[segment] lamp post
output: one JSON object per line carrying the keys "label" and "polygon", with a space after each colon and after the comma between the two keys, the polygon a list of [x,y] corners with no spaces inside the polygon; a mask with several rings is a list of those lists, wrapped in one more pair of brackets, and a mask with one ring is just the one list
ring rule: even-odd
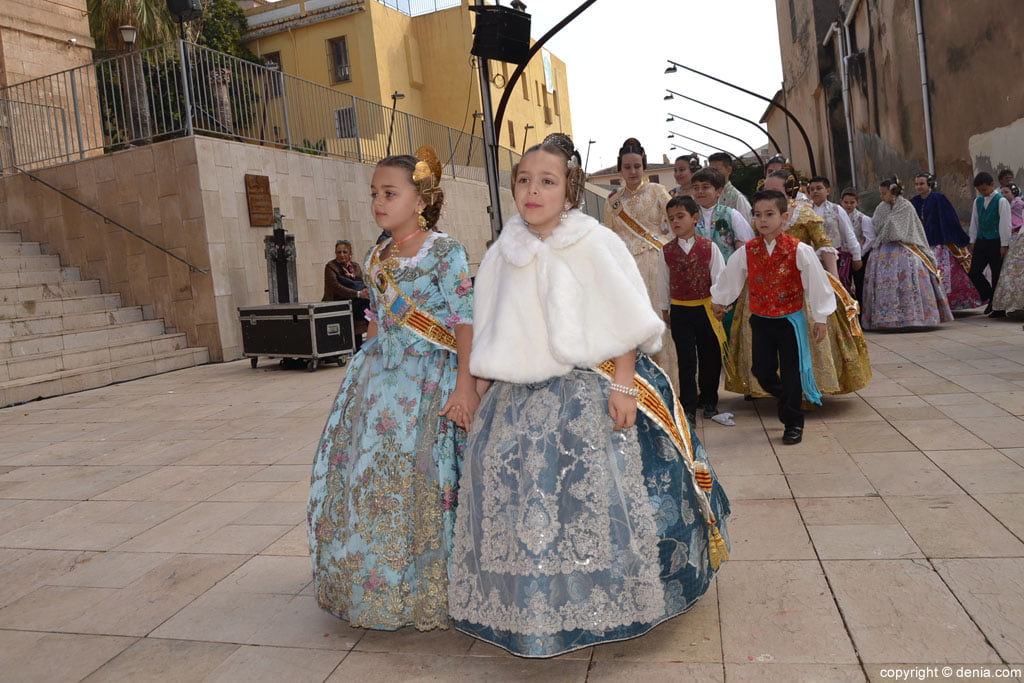
{"label": "lamp post", "polygon": [[524,125],[524,130],[522,146],[521,156],[525,154],[527,142],[528,131],[535,128],[535,126],[528,123]]}
{"label": "lamp post", "polygon": [[[682,68],[686,70],[737,90],[751,96],[755,97],[775,106],[781,111],[794,123],[804,140],[812,175],[817,175],[816,166],[811,144],[805,130],[797,118],[783,105],[776,102],[772,99],[759,94],[687,66],[668,59],[670,66],[664,70],[666,74],[676,73],[678,68]],[[781,152],[776,144],[776,149]]]}
{"label": "lamp post", "polygon": [[747,146],[764,170],[766,164],[755,149],[744,140],[738,137],[711,127],[674,114],[669,113],[666,122],[671,122],[676,119],[687,122],[731,138],[736,140]]}
{"label": "lamp post", "polygon": [[678,149],[683,151],[688,152],[696,156],[699,162],[700,153],[690,148],[675,144],[670,144],[670,150],[674,149]]}
{"label": "lamp post", "polygon": [[129,138],[131,143],[148,144],[152,142],[152,137],[148,104],[145,92],[145,83],[140,81],[141,65],[138,61],[139,57],[135,50],[135,46],[138,36],[138,28],[133,25],[128,24],[117,27],[125,46],[124,71],[124,79],[123,88],[125,100],[125,113],[128,118],[127,125]]}
{"label": "lamp post", "polygon": [[670,130],[667,138],[671,139],[677,136],[719,151],[728,154],[735,159],[740,160],[734,154],[723,148],[711,144]]}
{"label": "lamp post", "polygon": [[588,167],[590,150],[592,145],[597,141],[593,139],[589,139],[588,144],[584,166],[584,176]]}
{"label": "lamp post", "polygon": [[390,156],[391,145],[393,132],[394,122],[396,114],[397,102],[405,97],[405,93],[401,93],[396,90],[392,93],[391,98],[393,102],[391,112],[391,117],[386,152],[385,156]]}
{"label": "lamp post", "polygon": [[[475,126],[478,119],[483,119],[484,113],[475,110],[472,115],[472,119],[471,133],[468,146],[466,166],[470,166],[471,160],[473,141],[475,134]],[[483,129],[483,123],[481,120],[481,125]]]}
{"label": "lamp post", "polygon": [[755,126],[758,130],[767,136],[771,144],[775,147],[777,152],[782,153],[778,144],[765,127],[750,119],[745,118],[734,113],[717,107],[666,88],[667,94],[663,99],[667,101],[672,100],[677,97],[693,102],[727,115]]}

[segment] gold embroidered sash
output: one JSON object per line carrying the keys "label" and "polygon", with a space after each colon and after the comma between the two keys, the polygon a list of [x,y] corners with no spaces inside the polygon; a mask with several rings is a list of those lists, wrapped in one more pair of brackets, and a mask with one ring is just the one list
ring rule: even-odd
{"label": "gold embroidered sash", "polygon": [[951,243],[944,244],[944,246],[957,260],[967,273],[971,272],[970,271],[972,259],[972,254],[969,248],[965,246],[958,246]]}
{"label": "gold embroidered sash", "polygon": [[626,212],[623,202],[618,199],[614,199],[611,206],[613,214],[619,219],[647,246],[660,251],[663,247],[662,242],[658,239],[631,216]]}
{"label": "gold embroidered sash", "polygon": [[826,271],[828,277],[831,285],[838,300],[837,309],[838,314],[840,311],[838,306],[842,306],[843,311],[850,325],[853,336],[864,336],[859,320],[860,305],[845,286],[842,285],[841,281],[830,272]]}
{"label": "gold embroidered sash", "polygon": [[[681,455],[681,459],[691,478],[702,515],[709,528],[708,549],[710,566],[717,570],[723,562],[729,559],[729,552],[720,531],[710,503],[710,494],[713,484],[708,464],[695,460],[689,426],[673,389],[672,408],[668,406],[656,388],[639,375],[634,373],[634,386],[638,391],[637,406],[671,441]],[[612,359],[592,368],[610,381],[614,381],[616,364]]]}
{"label": "gold embroidered sash", "polygon": [[925,266],[931,273],[935,275],[940,282],[942,279],[941,274],[934,264],[933,266],[931,261],[918,246],[901,242],[902,245],[921,260]]}
{"label": "gold embroidered sash", "polygon": [[381,262],[380,254],[385,244],[381,244],[374,249],[370,263],[371,280],[382,303],[386,315],[397,323],[407,328],[421,338],[442,348],[457,354],[457,343],[453,332],[433,316],[419,309],[414,302],[404,295],[391,275]]}

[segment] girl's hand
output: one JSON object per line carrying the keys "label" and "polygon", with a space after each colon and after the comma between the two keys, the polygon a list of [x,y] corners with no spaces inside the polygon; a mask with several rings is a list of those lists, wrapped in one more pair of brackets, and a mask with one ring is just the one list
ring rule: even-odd
{"label": "girl's hand", "polygon": [[820,343],[826,340],[827,336],[827,325],[824,323],[814,323],[813,332],[813,336],[815,341]]}
{"label": "girl's hand", "polygon": [[443,408],[439,413],[439,416],[446,417],[454,422],[458,426],[468,431],[471,425],[476,411],[479,405],[480,398],[476,391],[475,386],[470,388],[461,387],[457,385],[455,390],[451,395]]}
{"label": "girl's hand", "polygon": [[609,414],[615,424],[614,431],[631,428],[635,425],[636,420],[637,404],[636,399],[618,391],[611,391],[609,396],[608,405]]}

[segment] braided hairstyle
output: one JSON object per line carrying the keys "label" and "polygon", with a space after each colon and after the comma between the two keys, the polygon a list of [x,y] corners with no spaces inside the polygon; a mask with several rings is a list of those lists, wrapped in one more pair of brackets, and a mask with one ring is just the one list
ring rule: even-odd
{"label": "braided hairstyle", "polygon": [[[583,171],[580,152],[575,149],[572,139],[564,133],[551,133],[541,143],[534,145],[527,149],[522,158],[538,150],[550,153],[565,159],[567,168],[566,199],[572,208],[578,208],[582,201],[582,197],[587,175]],[[515,181],[519,166],[517,162],[512,169],[512,189],[515,190]]]}
{"label": "braided hairstyle", "polygon": [[893,195],[897,197],[902,195],[904,189],[902,183],[896,175],[894,175],[884,179],[879,183],[879,187],[886,187]]}
{"label": "braided hairstyle", "polygon": [[409,182],[417,188],[420,197],[426,205],[422,212],[428,230],[437,230],[436,226],[441,214],[444,201],[444,193],[440,185],[442,167],[431,147],[421,147],[417,152],[417,156],[409,155],[391,155],[378,162],[377,167],[391,167],[405,169],[409,174]]}
{"label": "braided hairstyle", "polygon": [[617,170],[621,172],[622,168],[622,157],[626,154],[637,154],[641,156],[643,169],[646,170],[648,165],[646,153],[640,142],[636,138],[630,137],[625,140],[619,151],[617,162]]}
{"label": "braided hairstyle", "polygon": [[936,180],[935,176],[931,173],[927,172],[921,172],[915,176],[915,180],[918,178],[924,178],[929,188],[933,190],[936,188]]}
{"label": "braided hairstyle", "polygon": [[793,172],[785,168],[769,174],[768,178],[773,178],[780,179],[784,182],[785,188],[785,194],[791,199],[795,199],[799,190],[799,180]]}

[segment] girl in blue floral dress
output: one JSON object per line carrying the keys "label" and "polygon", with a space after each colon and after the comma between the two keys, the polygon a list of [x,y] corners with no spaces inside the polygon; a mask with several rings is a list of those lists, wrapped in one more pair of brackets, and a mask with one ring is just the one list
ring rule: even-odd
{"label": "girl in blue floral dress", "polygon": [[392,234],[369,253],[365,268],[370,295],[368,339],[351,363],[326,424],[313,464],[307,520],[316,598],[321,607],[357,627],[392,630],[411,625],[421,630],[448,627],[447,566],[452,540],[455,494],[466,430],[479,402],[467,365],[472,339],[473,294],[466,254],[459,242],[434,230],[444,198],[439,183],[441,166],[427,147],[413,156],[388,157],[378,164],[371,183],[372,208],[377,225]]}
{"label": "girl in blue floral dress", "polygon": [[666,373],[646,356],[660,348],[664,324],[651,305],[643,279],[627,247],[617,235],[577,209],[583,176],[578,156],[567,136],[555,134],[527,152],[513,172],[515,201],[520,214],[509,221],[481,264],[477,279],[472,370],[486,388],[467,443],[450,570],[449,605],[457,629],[524,657],[548,657],[596,644],[635,637],[694,606],[728,554],[725,522],[730,507],[697,437],[685,417]]}

